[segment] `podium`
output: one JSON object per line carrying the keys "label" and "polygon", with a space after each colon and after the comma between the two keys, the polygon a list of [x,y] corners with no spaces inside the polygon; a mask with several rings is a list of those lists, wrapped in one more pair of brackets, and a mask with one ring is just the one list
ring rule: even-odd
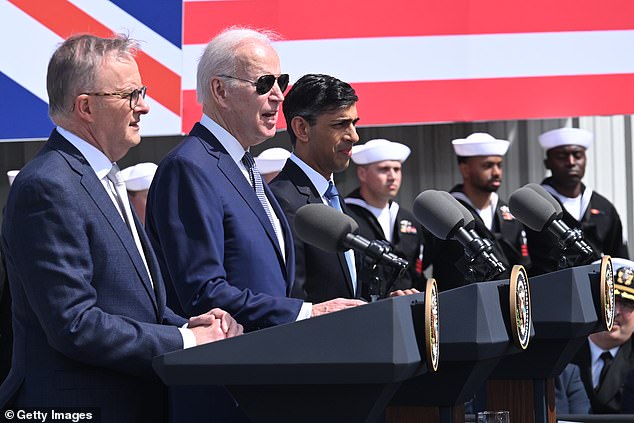
{"label": "podium", "polygon": [[241,336],[163,355],[154,359],[152,366],[166,385],[224,385],[234,396],[247,416],[254,422],[374,422],[383,412],[386,406],[403,381],[430,372],[426,358],[425,322],[412,318],[424,308],[426,293],[391,298],[338,312],[245,334]]}
{"label": "podium", "polygon": [[574,356],[590,333],[611,328],[614,314],[614,290],[611,260],[604,258],[602,265],[588,265],[566,269],[530,278],[530,285],[533,311],[532,315],[535,335],[523,354],[504,357],[495,368],[487,385],[487,408],[509,410],[511,419],[515,423],[554,423],[556,419],[555,409],[553,377],[559,375]]}
{"label": "podium", "polygon": [[[438,371],[434,373],[426,373],[403,382],[395,394],[386,413],[388,423],[401,422],[436,421],[449,422],[464,422],[464,402],[472,397],[483,385],[503,357],[519,353],[523,350],[513,342],[511,317],[509,313],[509,280],[476,283],[441,292],[439,296],[440,308],[440,360]],[[534,333],[531,326],[529,332]],[[437,407],[435,415],[433,409]]]}

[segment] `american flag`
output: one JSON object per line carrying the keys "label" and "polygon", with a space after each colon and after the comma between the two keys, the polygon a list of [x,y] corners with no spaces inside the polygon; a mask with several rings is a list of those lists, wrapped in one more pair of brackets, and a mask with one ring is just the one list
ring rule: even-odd
{"label": "american flag", "polygon": [[48,60],[56,45],[73,32],[89,32],[104,35],[123,31],[142,41],[143,52],[138,59],[153,111],[143,120],[143,135],[169,135],[188,131],[202,113],[195,96],[195,75],[197,62],[206,43],[224,28],[237,25],[274,30],[283,38],[274,44],[280,55],[283,72],[291,74],[291,83],[306,73],[327,73],[351,83],[359,95],[360,125],[393,125],[441,122],[545,118],[633,113],[634,109],[634,3],[630,0],[591,1],[587,0],[534,0],[526,3],[495,0],[398,0],[371,2],[357,0],[308,2],[295,0],[234,0],[230,1],[126,0],[0,0],[0,38],[3,44],[0,60],[0,139],[46,137],[52,125],[46,117],[45,73]]}

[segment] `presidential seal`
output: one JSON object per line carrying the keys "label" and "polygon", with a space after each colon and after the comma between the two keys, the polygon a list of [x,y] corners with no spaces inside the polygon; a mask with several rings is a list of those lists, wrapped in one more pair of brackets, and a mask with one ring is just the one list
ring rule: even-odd
{"label": "presidential seal", "polygon": [[437,371],[439,362],[439,320],[438,297],[438,291],[435,279],[431,278],[427,280],[425,292],[425,302],[424,306],[425,312],[425,340],[428,369],[434,372]]}
{"label": "presidential seal", "polygon": [[613,326],[615,313],[615,291],[614,278],[613,265],[611,257],[606,255],[602,257],[601,261],[600,276],[601,281],[600,285],[601,305],[601,312],[604,322],[607,332],[611,330]]}
{"label": "presidential seal", "polygon": [[523,266],[519,265],[515,265],[512,269],[510,280],[509,298],[511,327],[515,343],[522,349],[526,349],[529,343],[532,320],[531,314],[530,291],[527,273]]}

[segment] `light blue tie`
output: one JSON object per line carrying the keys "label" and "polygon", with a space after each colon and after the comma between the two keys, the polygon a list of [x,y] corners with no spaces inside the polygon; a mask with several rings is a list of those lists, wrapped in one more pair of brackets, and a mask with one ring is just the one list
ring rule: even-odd
{"label": "light blue tie", "polygon": [[255,164],[255,161],[251,154],[247,151],[242,158],[242,162],[249,173],[252,185],[259,200],[267,215],[273,229],[277,237],[279,237],[271,210],[270,209],[266,198],[260,173]]}
{"label": "light blue tie", "polygon": [[[330,206],[343,213],[341,206],[339,194],[333,182],[334,181],[329,181],[328,188],[323,196],[328,200]],[[347,250],[344,254],[346,259],[352,282],[354,292],[356,293],[357,285],[356,270],[354,265],[353,250]]]}

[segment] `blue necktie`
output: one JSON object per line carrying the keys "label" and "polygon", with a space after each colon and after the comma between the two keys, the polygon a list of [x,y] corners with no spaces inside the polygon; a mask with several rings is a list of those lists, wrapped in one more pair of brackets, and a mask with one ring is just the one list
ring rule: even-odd
{"label": "blue necktie", "polygon": [[255,161],[251,154],[247,151],[241,160],[245,167],[249,173],[252,185],[259,200],[267,215],[273,229],[277,237],[279,237],[274,221],[273,215],[268,205],[265,194],[262,181],[261,176],[255,164]]}
{"label": "blue necktie", "polygon": [[[341,207],[339,194],[333,182],[329,180],[329,185],[324,195],[324,196],[328,201],[330,206],[339,211],[343,212]],[[354,265],[353,256],[353,250],[347,250],[344,254],[346,259],[352,282],[354,292],[356,293],[357,286],[356,275],[356,270]]]}

